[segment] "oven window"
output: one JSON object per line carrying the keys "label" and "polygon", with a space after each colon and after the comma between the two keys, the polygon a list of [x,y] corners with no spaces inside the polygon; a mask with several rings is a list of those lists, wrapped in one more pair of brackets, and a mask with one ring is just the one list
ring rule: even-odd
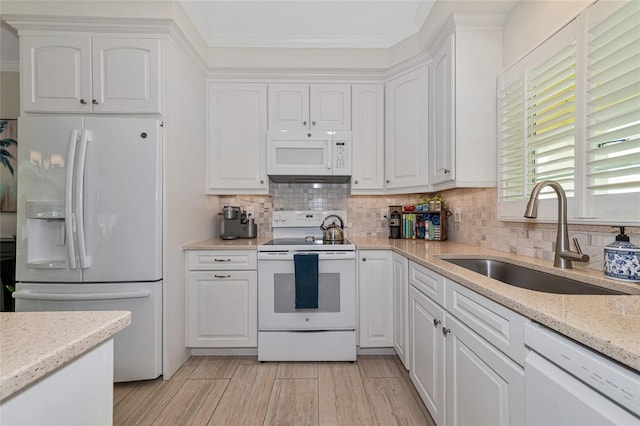
{"label": "oven window", "polygon": [[293,273],[274,273],[274,313],[318,312],[340,312],[340,273],[320,273],[318,279],[318,309],[295,309],[295,277]]}

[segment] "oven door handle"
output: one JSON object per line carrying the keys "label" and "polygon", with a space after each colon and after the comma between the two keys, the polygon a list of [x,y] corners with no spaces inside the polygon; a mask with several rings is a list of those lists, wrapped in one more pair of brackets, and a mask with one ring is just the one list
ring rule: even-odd
{"label": "oven door handle", "polygon": [[258,252],[258,260],[275,261],[284,261],[293,260],[294,254],[318,254],[320,260],[351,260],[356,258],[356,254],[355,251],[311,251],[302,250],[298,251],[276,252]]}

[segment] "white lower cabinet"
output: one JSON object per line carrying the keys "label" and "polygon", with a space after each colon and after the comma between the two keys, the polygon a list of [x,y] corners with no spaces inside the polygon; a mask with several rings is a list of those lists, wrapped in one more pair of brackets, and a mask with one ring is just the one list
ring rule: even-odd
{"label": "white lower cabinet", "polygon": [[411,380],[437,425],[444,425],[445,415],[445,404],[444,400],[445,394],[444,382],[445,364],[445,337],[442,331],[445,319],[445,310],[414,287],[410,285],[409,292],[409,326],[410,332],[409,341],[410,363],[409,371]]}
{"label": "white lower cabinet", "polygon": [[[187,263],[191,269],[187,271],[187,346],[196,348],[257,347],[257,272],[255,264],[256,251],[219,252],[215,251],[192,251],[187,253]],[[233,256],[250,259],[246,270],[224,269],[231,261],[224,263]],[[208,270],[201,270],[201,263],[197,259],[207,257],[220,260],[220,264],[211,264]]]}
{"label": "white lower cabinet", "polygon": [[[410,378],[437,425],[524,425],[524,371],[523,366],[525,350],[521,335],[527,319],[512,311],[484,297],[411,261],[409,267],[409,333]],[[411,278],[415,276],[437,276],[442,284],[427,287]]]}
{"label": "white lower cabinet", "polygon": [[375,347],[394,347],[393,328],[393,307],[392,262],[392,255],[390,250],[358,250],[358,279],[360,304],[359,309],[359,344],[360,348]]}
{"label": "white lower cabinet", "polygon": [[394,306],[393,313],[393,345],[396,353],[402,362],[405,368],[409,369],[408,331],[408,259],[403,256],[396,253],[392,253],[392,270],[393,302]]}
{"label": "white lower cabinet", "polygon": [[446,325],[446,394],[446,425],[521,425],[525,424],[524,369],[518,365],[454,317],[449,314]]}

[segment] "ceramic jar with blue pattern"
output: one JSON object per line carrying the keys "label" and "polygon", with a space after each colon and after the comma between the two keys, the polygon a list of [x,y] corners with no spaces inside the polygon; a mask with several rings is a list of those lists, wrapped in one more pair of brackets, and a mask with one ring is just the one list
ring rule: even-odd
{"label": "ceramic jar with blue pattern", "polygon": [[606,276],[615,279],[629,282],[640,283],[640,248],[629,242],[629,237],[624,234],[624,227],[620,227],[620,234],[616,236],[616,241],[604,247],[604,272]]}

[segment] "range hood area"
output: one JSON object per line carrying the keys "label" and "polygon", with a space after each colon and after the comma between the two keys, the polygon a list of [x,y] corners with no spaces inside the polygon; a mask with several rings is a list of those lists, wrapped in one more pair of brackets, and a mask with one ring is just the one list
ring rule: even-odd
{"label": "range hood area", "polygon": [[301,175],[269,175],[270,180],[275,183],[299,183],[303,184],[322,183],[336,183],[338,184],[349,183],[351,176],[337,176]]}

